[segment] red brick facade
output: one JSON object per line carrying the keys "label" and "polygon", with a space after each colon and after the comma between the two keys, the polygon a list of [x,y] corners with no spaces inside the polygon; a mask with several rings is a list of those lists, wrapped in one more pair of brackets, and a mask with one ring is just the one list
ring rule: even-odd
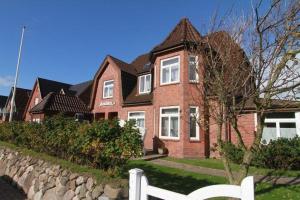
{"label": "red brick facade", "polygon": [[[32,92],[28,102],[26,108],[24,119],[26,121],[33,121],[33,119],[37,118],[37,120],[40,116],[39,115],[35,116],[32,116],[34,115],[28,112],[38,103],[42,100],[42,99],[38,83],[37,79],[32,90]],[[42,117],[41,121],[43,119]]]}

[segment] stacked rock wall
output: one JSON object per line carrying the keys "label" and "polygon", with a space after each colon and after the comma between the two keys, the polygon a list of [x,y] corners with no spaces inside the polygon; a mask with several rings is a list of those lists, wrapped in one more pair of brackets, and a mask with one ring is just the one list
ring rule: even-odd
{"label": "stacked rock wall", "polygon": [[58,165],[55,165],[45,161],[27,156],[25,156],[18,152],[10,149],[1,147],[0,150],[0,176],[5,178],[25,193],[29,200],[79,200],[83,199],[88,200],[100,200],[123,199],[128,199],[128,189],[119,187],[119,188],[112,187],[110,184],[104,184],[98,183],[91,177],[70,172],[69,170],[64,169]]}

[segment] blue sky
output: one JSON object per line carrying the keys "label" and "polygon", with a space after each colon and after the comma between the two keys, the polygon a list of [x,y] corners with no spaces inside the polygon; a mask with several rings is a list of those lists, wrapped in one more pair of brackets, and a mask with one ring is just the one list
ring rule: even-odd
{"label": "blue sky", "polygon": [[26,25],[23,50],[18,87],[31,89],[37,76],[73,84],[92,79],[95,73],[105,56],[109,54],[130,63],[137,56],[148,51],[164,39],[181,18],[188,17],[200,32],[204,34],[210,18],[217,10],[221,15],[234,5],[241,14],[250,10],[250,1],[220,0],[203,1],[199,0],[138,0],[129,0],[125,1],[117,0],[94,0],[53,0],[49,1],[31,0],[0,0],[0,95],[8,95],[15,72],[22,25]]}

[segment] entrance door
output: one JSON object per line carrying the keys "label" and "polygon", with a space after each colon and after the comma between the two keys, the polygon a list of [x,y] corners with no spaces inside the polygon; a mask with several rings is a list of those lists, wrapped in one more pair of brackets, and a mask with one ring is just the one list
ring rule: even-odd
{"label": "entrance door", "polygon": [[136,127],[138,128],[141,135],[142,135],[142,139],[144,139],[145,131],[145,112],[139,111],[141,112],[129,112],[128,115],[128,120],[134,120],[135,122]]}

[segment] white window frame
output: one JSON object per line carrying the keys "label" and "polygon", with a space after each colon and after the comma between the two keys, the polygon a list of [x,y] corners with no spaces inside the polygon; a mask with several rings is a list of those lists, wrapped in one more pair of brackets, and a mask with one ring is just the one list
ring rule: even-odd
{"label": "white window frame", "polygon": [[[180,83],[180,56],[173,56],[175,57],[165,58],[167,59],[162,59],[160,63],[160,85],[167,85],[171,84]],[[170,68],[175,64],[171,65],[163,66],[163,62],[166,61],[173,59],[175,59],[178,58],[178,80],[176,81],[171,81],[171,69],[169,72],[168,82],[164,83],[163,82],[163,73],[162,73],[164,68]]]}
{"label": "white window frame", "polygon": [[[170,106],[166,107],[160,107],[159,125],[159,138],[163,139],[178,140],[180,139],[180,106]],[[169,131],[171,130],[170,127],[171,126],[170,119],[172,117],[178,117],[178,136],[176,137],[170,136],[170,131],[168,134],[169,136],[163,136],[161,135],[162,129],[161,124],[162,126],[162,117],[167,117],[165,116],[169,117]],[[176,114],[162,114],[162,110],[165,109],[174,109],[172,108],[176,108],[178,109],[178,113]]]}
{"label": "white window frame", "polygon": [[[151,74],[147,74],[139,76],[139,94],[146,94],[150,93],[151,89]],[[141,81],[143,76],[144,78],[144,90],[146,88],[146,80],[147,76],[150,76],[150,86],[149,91],[145,91],[147,90],[143,91],[141,91]]]}
{"label": "white window frame", "polygon": [[39,102],[39,98],[37,96],[34,101],[34,105],[37,105]]}
{"label": "white window frame", "polygon": [[[199,141],[200,139],[200,127],[198,123],[198,120],[200,116],[199,109],[199,107],[197,106],[190,106],[189,109],[189,136],[190,140],[195,141]],[[191,137],[190,134],[190,118],[192,114],[191,114],[190,110],[191,108],[195,108],[196,110],[196,116],[197,120],[196,125],[196,137]]]}
{"label": "white window frame", "polygon": [[143,113],[144,115],[143,120],[144,118],[144,123],[145,127],[143,128],[146,128],[146,120],[145,111],[129,111],[128,114],[127,120],[130,121],[128,120],[135,119],[140,119],[143,117],[130,117],[130,114],[135,113]]}
{"label": "white window frame", "polygon": [[295,123],[296,127],[296,132],[299,137],[300,134],[298,130],[297,125],[296,112],[295,114],[295,118],[273,118],[275,119],[271,118],[272,119],[268,118],[265,119],[265,123],[275,123],[276,125],[276,136],[277,138],[281,138],[280,127],[280,123]]}
{"label": "white window frame", "polygon": [[[190,83],[199,83],[199,76],[198,72],[199,74],[198,69],[199,65],[198,64],[198,56],[193,55],[189,55],[188,58],[188,78]],[[190,71],[191,73],[190,64],[190,57],[195,57],[196,67],[196,78],[195,80],[191,80],[190,77]]]}
{"label": "white window frame", "polygon": [[35,123],[40,123],[41,122],[40,118],[33,118],[32,122],[33,121]]}
{"label": "white window frame", "polygon": [[[264,122],[265,123],[275,123],[276,125],[276,139],[281,138],[280,129],[280,123],[295,123],[296,125],[296,133],[299,137],[300,135],[300,112],[294,112],[295,114],[295,118],[266,118]],[[257,113],[254,114],[255,126],[255,130],[257,130]]]}
{"label": "white window frame", "polygon": [[[102,94],[103,98],[104,99],[113,98],[114,93],[114,89],[115,85],[114,82],[116,81],[112,80],[107,80],[103,82],[103,96]],[[105,86],[106,88],[105,83],[107,83],[108,82],[113,82],[113,88],[112,86],[113,93],[112,91],[112,96],[105,96]]]}

